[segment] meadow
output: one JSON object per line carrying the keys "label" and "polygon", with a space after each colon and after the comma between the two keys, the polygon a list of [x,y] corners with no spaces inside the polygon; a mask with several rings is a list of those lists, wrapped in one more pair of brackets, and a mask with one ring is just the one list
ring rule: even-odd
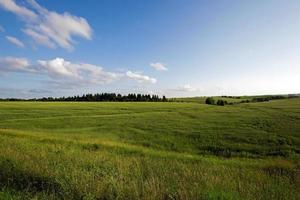
{"label": "meadow", "polygon": [[300,199],[300,98],[295,98],[258,103],[247,103],[224,106],[206,105],[196,101],[186,102],[22,102],[0,102],[0,199],[150,199],[267,199]]}

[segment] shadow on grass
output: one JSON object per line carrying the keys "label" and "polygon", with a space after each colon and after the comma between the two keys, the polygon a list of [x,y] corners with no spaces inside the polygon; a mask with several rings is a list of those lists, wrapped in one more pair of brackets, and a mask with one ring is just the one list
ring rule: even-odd
{"label": "shadow on grass", "polygon": [[275,157],[288,158],[292,157],[297,154],[296,150],[290,147],[286,147],[286,146],[282,147],[278,146],[273,148],[271,147],[267,149],[264,149],[260,147],[259,146],[250,148],[242,147],[236,147],[224,146],[218,145],[220,146],[202,146],[198,148],[198,154],[205,155],[215,155],[215,156],[228,158],[235,157],[254,158],[258,158]]}
{"label": "shadow on grass", "polygon": [[24,171],[19,167],[15,163],[8,159],[0,159],[0,188],[11,188],[17,191],[28,193],[33,196],[38,193],[55,195],[57,199],[63,199],[65,193],[61,185],[57,182],[56,182],[54,178],[46,177],[36,174],[32,172]]}
{"label": "shadow on grass", "polygon": [[289,163],[291,162],[283,161],[277,161],[276,163],[270,164],[262,168],[262,169],[267,175],[275,177],[285,177],[287,178],[296,185],[298,186],[296,187],[300,187],[300,166],[294,166],[296,165]]}

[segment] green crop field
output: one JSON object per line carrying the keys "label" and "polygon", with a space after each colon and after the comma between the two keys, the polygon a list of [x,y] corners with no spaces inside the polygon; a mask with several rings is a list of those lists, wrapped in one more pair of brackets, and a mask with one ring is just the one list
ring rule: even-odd
{"label": "green crop field", "polygon": [[195,103],[157,102],[123,103],[113,102],[109,103],[99,102],[0,102],[0,199],[152,199],[250,199],[300,199],[300,98],[296,98],[259,103],[247,103],[228,106],[218,106]]}

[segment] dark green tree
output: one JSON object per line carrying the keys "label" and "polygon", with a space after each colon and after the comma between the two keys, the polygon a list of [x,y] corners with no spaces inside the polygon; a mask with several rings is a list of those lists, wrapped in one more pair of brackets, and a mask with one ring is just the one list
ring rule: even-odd
{"label": "dark green tree", "polygon": [[205,103],[211,105],[215,104],[215,100],[211,97],[207,97],[209,98],[206,98]]}

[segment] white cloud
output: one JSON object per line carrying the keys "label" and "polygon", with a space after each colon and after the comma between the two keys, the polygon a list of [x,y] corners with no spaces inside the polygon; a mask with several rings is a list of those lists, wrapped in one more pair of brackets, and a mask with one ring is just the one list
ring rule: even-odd
{"label": "white cloud", "polygon": [[117,73],[109,72],[106,71],[102,68],[98,66],[85,63],[72,63],[63,59],[64,58],[56,58],[52,60],[39,60],[38,63],[40,67],[41,65],[41,71],[43,71],[48,74],[51,78],[56,79],[69,79],[81,82],[81,83],[90,84],[102,84],[109,83],[116,80],[121,79],[119,78],[123,75]]}
{"label": "white cloud", "polygon": [[90,40],[92,37],[92,30],[87,20],[81,17],[78,17],[66,12],[60,14],[54,11],[49,11],[41,6],[34,0],[28,0],[32,10],[23,6],[17,5],[14,0],[0,0],[0,6],[9,11],[14,13],[19,16],[24,20],[25,24],[25,28],[21,30],[30,37],[38,44],[53,48],[57,46],[70,50],[73,49],[74,39],[73,37],[76,36],[86,39]]}
{"label": "white cloud", "polygon": [[165,65],[165,64],[158,62],[154,63],[150,63],[150,66],[154,68],[155,70],[160,71],[164,71],[168,70]]}
{"label": "white cloud", "polygon": [[198,88],[193,87],[189,84],[185,84],[185,85],[178,87],[178,89],[176,90],[187,92],[193,92],[198,91]]}
{"label": "white cloud", "polygon": [[42,68],[44,70],[51,76],[55,77],[59,76],[66,77],[78,78],[79,76],[79,75],[76,68],[69,62],[64,60],[63,58],[55,58],[57,59],[49,60],[39,60],[38,63]]}
{"label": "white cloud", "polygon": [[86,63],[76,63],[68,61],[62,58],[57,58],[49,60],[38,60],[36,64],[32,64],[25,58],[9,57],[0,58],[0,72],[24,72],[38,74],[47,76],[51,80],[50,82],[54,84],[59,85],[62,87],[69,87],[65,84],[75,85],[79,86],[82,85],[107,84],[112,82],[121,80],[127,78],[134,80],[140,83],[156,83],[157,79],[138,73],[134,73],[130,71],[119,73],[106,71],[102,67]]}
{"label": "white cloud", "polygon": [[1,6],[8,11],[9,11],[21,17],[25,20],[26,19],[32,20],[36,20],[37,19],[37,15],[32,11],[27,8],[26,7],[17,5],[14,0],[0,0],[0,6]]}
{"label": "white cloud", "polygon": [[27,34],[29,36],[36,42],[41,45],[47,46],[47,47],[51,48],[55,48],[55,44],[49,39],[50,38],[33,30],[29,29],[24,29],[23,32]]}
{"label": "white cloud", "polygon": [[11,36],[6,36],[6,39],[11,43],[19,47],[25,48],[23,47],[25,46],[23,42],[16,38]]}
{"label": "white cloud", "polygon": [[8,57],[3,57],[5,58],[0,58],[0,72],[12,71],[21,72],[34,72],[34,71],[31,67],[30,63],[29,62],[26,58]]}
{"label": "white cloud", "polygon": [[5,30],[1,25],[0,28],[0,33],[5,31]]}
{"label": "white cloud", "polygon": [[129,71],[127,71],[126,74],[126,76],[130,78],[131,79],[135,80],[141,83],[151,83],[153,84],[157,82],[158,81],[154,78],[144,75],[140,74],[141,73],[136,73]]}

